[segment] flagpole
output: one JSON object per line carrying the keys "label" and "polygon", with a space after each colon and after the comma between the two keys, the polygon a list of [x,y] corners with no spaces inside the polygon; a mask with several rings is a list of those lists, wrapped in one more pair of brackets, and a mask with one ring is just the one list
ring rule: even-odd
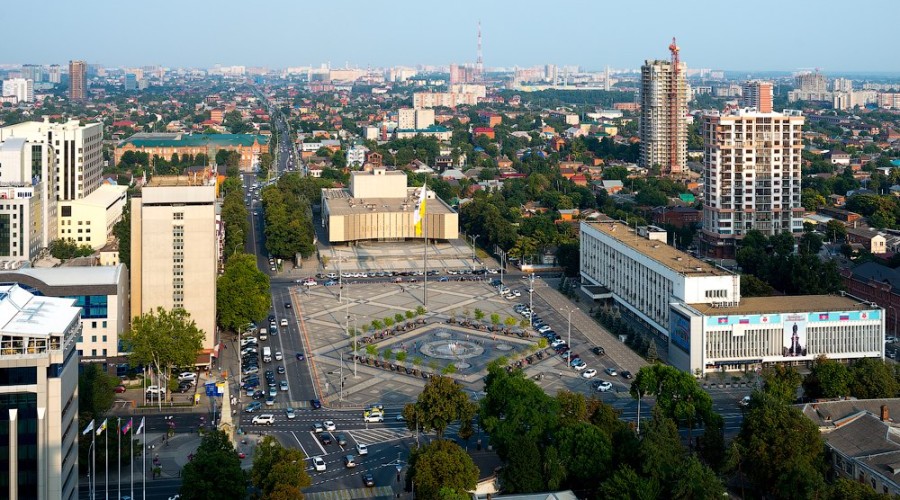
{"label": "flagpole", "polygon": [[118,486],[117,493],[117,499],[121,500],[122,495],[121,494],[121,419],[122,418],[118,417],[117,431],[118,445],[117,444],[118,452],[118,469],[117,482]]}
{"label": "flagpole", "polygon": [[95,442],[96,432],[91,428],[92,440],[92,462],[91,466],[92,482],[93,486],[91,496],[92,500],[96,500],[96,476],[95,472],[96,466],[96,449]]}
{"label": "flagpole", "polygon": [[142,417],[141,426],[143,431],[142,448],[142,457],[143,461],[142,468],[143,472],[142,474],[143,478],[142,483],[142,500],[146,500],[146,456],[147,452],[146,441],[146,429],[144,426],[144,417]]}
{"label": "flagpole", "polygon": [[105,419],[104,423],[105,445],[105,500],[109,500],[108,467],[108,429],[106,428],[107,422]]}
{"label": "flagpole", "polygon": [[[130,466],[130,494],[131,500],[134,500],[134,468],[133,445],[133,434],[131,426],[129,426],[129,437],[128,444],[129,448]],[[133,424],[133,416],[132,418],[132,426]]]}
{"label": "flagpole", "polygon": [[426,201],[427,195],[427,173],[423,186],[424,193],[422,203],[425,204],[425,209],[422,215],[422,219],[424,239],[423,264],[424,277],[423,284],[423,305],[427,311],[428,306],[427,303],[427,281],[428,276],[427,261],[428,234],[427,213],[427,205]]}

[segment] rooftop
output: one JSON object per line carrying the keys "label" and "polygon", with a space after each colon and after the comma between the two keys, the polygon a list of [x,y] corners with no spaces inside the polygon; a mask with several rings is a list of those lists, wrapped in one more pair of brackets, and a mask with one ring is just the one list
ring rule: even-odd
{"label": "rooftop", "polygon": [[129,143],[137,147],[191,147],[214,146],[220,147],[239,146],[250,146],[256,141],[261,145],[268,144],[268,136],[249,134],[195,134],[173,133],[137,133],[119,143],[116,147],[123,147]]}
{"label": "rooftop", "polygon": [[661,241],[650,240],[637,234],[635,230],[621,221],[612,222],[583,222],[582,224],[599,231],[623,244],[628,246],[639,253],[682,275],[695,277],[710,276],[726,276],[732,274],[679,250]]}
{"label": "rooftop", "polygon": [[66,332],[72,322],[80,317],[80,308],[73,305],[75,300],[71,299],[37,296],[15,285],[0,286],[0,332],[4,335],[24,335],[42,337]]}
{"label": "rooftop", "polygon": [[727,307],[714,307],[710,304],[698,303],[689,305],[703,314],[713,316],[757,314],[768,314],[815,311],[840,311],[869,310],[873,308],[868,302],[860,302],[847,296],[831,295],[805,295],[801,296],[742,297],[738,305]]}
{"label": "rooftop", "polygon": [[30,276],[41,281],[49,286],[57,287],[64,286],[117,285],[121,274],[124,270],[124,264],[113,266],[67,267],[43,268],[26,268],[14,271],[14,273]]}
{"label": "rooftop", "polygon": [[[416,195],[417,187],[407,187],[407,198],[352,198],[349,189],[343,188],[322,189],[324,200],[328,207],[329,214],[333,216],[342,216],[366,213],[374,213],[413,212],[417,201]],[[455,213],[452,209],[437,197],[426,199],[426,211],[430,214],[444,214]]]}
{"label": "rooftop", "polygon": [[95,206],[107,208],[125,197],[127,192],[127,186],[121,186],[106,184],[102,184],[94,191],[89,195],[81,199],[59,202],[62,204]]}

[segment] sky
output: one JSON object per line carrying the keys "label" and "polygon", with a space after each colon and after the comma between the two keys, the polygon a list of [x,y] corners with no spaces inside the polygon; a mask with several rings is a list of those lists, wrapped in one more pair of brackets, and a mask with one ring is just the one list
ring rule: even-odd
{"label": "sky", "polygon": [[868,0],[857,5],[841,0],[666,0],[331,0],[44,0],[40,2],[20,2],[4,10],[4,43],[0,45],[0,64],[63,64],[74,58],[110,67],[158,64],[169,67],[210,67],[214,64],[277,67],[329,64],[333,67],[373,67],[474,62],[476,58],[476,25],[480,19],[485,67],[526,67],[546,64],[577,65],[587,69],[638,68],[644,59],[669,58],[667,47],[674,35],[688,67],[752,71],[791,71],[818,68],[825,72],[900,72],[900,58],[889,55],[897,42],[891,39],[900,7],[898,0]]}

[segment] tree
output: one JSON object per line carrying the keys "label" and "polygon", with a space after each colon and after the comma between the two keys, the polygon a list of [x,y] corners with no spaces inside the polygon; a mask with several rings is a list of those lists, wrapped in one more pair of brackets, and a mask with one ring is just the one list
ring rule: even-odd
{"label": "tree", "polygon": [[117,239],[119,251],[119,262],[124,264],[130,268],[131,215],[130,210],[130,197],[124,205],[121,219],[113,226],[113,233]]}
{"label": "tree", "polygon": [[843,500],[847,499],[864,500],[889,500],[893,497],[887,494],[881,494],[875,491],[868,485],[861,482],[845,478],[838,478],[831,486],[828,491],[827,500]]}
{"label": "tree", "polygon": [[824,456],[824,444],[816,425],[797,409],[761,392],[755,392],[751,397],[751,403],[742,422],[741,430],[733,443],[733,455],[740,458],[736,465],[750,480],[760,494],[783,498],[812,498],[803,494],[796,493],[798,473],[803,473],[820,478],[825,469]]}
{"label": "tree", "polygon": [[633,397],[637,399],[646,394],[656,396],[657,407],[663,415],[677,422],[683,422],[687,423],[689,442],[692,429],[696,422],[708,422],[714,414],[712,408],[712,401],[708,393],[702,390],[694,377],[690,374],[670,366],[658,364],[641,367],[630,388]]}
{"label": "tree", "polygon": [[410,477],[416,488],[416,496],[425,500],[443,500],[448,498],[447,493],[452,493],[451,498],[459,498],[475,488],[479,475],[479,470],[469,455],[458,445],[448,440],[438,439],[412,452],[410,459]]}
{"label": "tree", "polygon": [[845,225],[841,222],[837,220],[831,220],[826,223],[825,232],[826,237],[829,241],[834,242],[845,239],[847,234],[847,230]]}
{"label": "tree", "polygon": [[601,487],[601,498],[609,500],[654,500],[660,497],[660,487],[658,481],[652,478],[646,479],[640,476],[633,468],[628,465],[623,465],[608,479],[604,481]]}
{"label": "tree", "polygon": [[100,364],[94,363],[87,363],[79,376],[78,387],[79,416],[81,420],[86,421],[93,419],[98,419],[109,411],[115,400],[115,388],[119,383],[119,379],[105,372]]}
{"label": "tree", "polygon": [[725,493],[725,488],[721,481],[711,469],[703,464],[694,456],[690,456],[679,467],[677,478],[674,482],[671,493],[671,498],[678,499],[705,500],[721,499]]}
{"label": "tree", "polygon": [[446,428],[451,422],[462,421],[463,417],[474,416],[474,406],[460,385],[450,378],[443,376],[430,377],[416,403],[412,403],[414,407],[415,420],[406,422],[411,431],[417,426],[425,431],[434,430],[441,439]]}
{"label": "tree", "polygon": [[217,303],[218,323],[223,328],[234,331],[239,331],[252,322],[257,322],[263,319],[268,312],[271,304],[270,281],[269,276],[259,270],[254,255],[241,253],[232,255],[226,262],[224,272],[217,280],[216,295]]}
{"label": "tree", "polygon": [[184,466],[182,474],[181,498],[185,500],[218,500],[226,498],[246,498],[246,476],[241,467],[240,461],[233,446],[225,433],[217,430],[204,435],[200,444],[191,461]]}
{"label": "tree", "polygon": [[851,380],[850,373],[846,366],[834,360],[829,359],[822,354],[813,361],[809,373],[803,381],[804,394],[810,398],[832,398],[850,395],[850,384]]}
{"label": "tree", "polygon": [[791,404],[796,400],[798,390],[802,382],[802,376],[792,367],[778,364],[768,367],[762,371],[763,386],[762,389],[767,395],[785,404]]}
{"label": "tree", "polygon": [[53,257],[62,260],[66,260],[79,257],[84,257],[92,255],[94,252],[90,245],[83,244],[79,245],[70,239],[57,239],[50,242],[49,247],[49,251]]}
{"label": "tree", "polygon": [[151,311],[134,318],[130,330],[123,333],[122,338],[126,350],[131,352],[130,360],[132,364],[150,366],[159,377],[171,373],[171,367],[194,367],[197,354],[202,347],[204,333],[199,330],[187,311],[179,308],[168,311],[159,306],[155,311]]}
{"label": "tree", "polygon": [[873,358],[862,358],[853,363],[849,371],[850,378],[849,391],[851,395],[861,399],[891,398],[896,397],[899,387],[891,367],[879,359]]}
{"label": "tree", "polygon": [[295,495],[289,498],[302,499],[302,495],[295,496],[302,489],[310,486],[311,480],[305,469],[306,458],[301,450],[283,447],[276,439],[267,435],[257,446],[252,467],[249,474],[251,483],[262,492],[264,498],[281,498],[278,496],[291,492],[296,491]]}

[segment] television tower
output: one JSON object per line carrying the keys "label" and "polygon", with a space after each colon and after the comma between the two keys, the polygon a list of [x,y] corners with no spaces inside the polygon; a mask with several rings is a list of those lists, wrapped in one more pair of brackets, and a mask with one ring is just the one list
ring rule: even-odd
{"label": "television tower", "polygon": [[476,80],[480,83],[484,81],[483,74],[482,40],[480,20],[478,20],[477,29],[477,49],[476,72]]}

